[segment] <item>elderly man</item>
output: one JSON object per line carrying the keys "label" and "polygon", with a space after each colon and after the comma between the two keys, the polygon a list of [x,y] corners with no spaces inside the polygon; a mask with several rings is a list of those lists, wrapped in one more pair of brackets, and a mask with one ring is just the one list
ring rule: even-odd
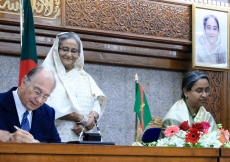
{"label": "elderly man", "polygon": [[[14,87],[7,92],[0,94],[0,129],[9,132],[9,138],[6,137],[2,139],[3,142],[10,142],[27,143],[38,142],[59,143],[60,139],[59,135],[54,124],[55,114],[54,109],[47,105],[45,102],[55,87],[56,82],[52,73],[48,70],[41,66],[37,66],[28,73],[23,79],[20,87]],[[7,136],[7,132],[3,132],[5,136]]]}

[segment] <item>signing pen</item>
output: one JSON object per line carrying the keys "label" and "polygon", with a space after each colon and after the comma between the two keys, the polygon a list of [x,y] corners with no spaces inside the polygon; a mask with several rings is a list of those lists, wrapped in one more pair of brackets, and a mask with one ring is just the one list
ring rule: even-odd
{"label": "signing pen", "polygon": [[16,130],[21,129],[19,127],[15,126],[14,127]]}
{"label": "signing pen", "polygon": [[[34,139],[33,139],[32,143],[39,143],[39,141]],[[16,130],[21,129],[19,127],[15,126],[14,127]]]}

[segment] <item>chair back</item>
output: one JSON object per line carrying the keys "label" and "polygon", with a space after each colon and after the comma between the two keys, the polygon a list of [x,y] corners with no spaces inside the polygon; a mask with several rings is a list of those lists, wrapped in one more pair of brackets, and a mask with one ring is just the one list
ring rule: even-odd
{"label": "chair back", "polygon": [[[152,116],[152,120],[148,125],[145,130],[149,129],[150,128],[161,128],[162,126],[162,118],[158,117]],[[142,131],[139,120],[137,120],[138,124],[137,122],[137,127],[136,131],[137,137],[135,138],[137,142],[138,140],[138,142],[142,141],[142,137],[144,132],[142,132]]]}
{"label": "chair back", "polygon": [[151,128],[147,129],[144,133],[142,137],[142,141],[146,143],[156,141],[158,140],[161,130],[161,128]]}

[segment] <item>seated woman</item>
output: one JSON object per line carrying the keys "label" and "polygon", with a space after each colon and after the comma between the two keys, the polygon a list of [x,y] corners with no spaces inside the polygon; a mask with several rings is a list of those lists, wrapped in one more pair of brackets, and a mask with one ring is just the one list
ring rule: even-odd
{"label": "seated woman", "polygon": [[78,140],[78,137],[83,128],[83,126],[86,122],[86,130],[91,132],[96,131],[95,126],[94,115],[98,119],[102,114],[106,101],[105,96],[93,79],[90,75],[83,70],[84,61],[84,57],[82,43],[80,39],[77,34],[71,32],[58,34],[52,47],[42,65],[53,71],[57,82],[56,87],[47,101],[45,102],[55,109],[55,123],[62,142],[73,141]]}
{"label": "seated woman", "polygon": [[173,105],[165,116],[162,123],[162,128],[161,132],[160,137],[161,138],[165,137],[164,132],[167,127],[172,125],[176,125],[180,126],[181,123],[187,120],[189,124],[191,127],[192,123],[206,121],[206,122],[210,122],[211,127],[209,128],[212,130],[216,130],[217,128],[216,123],[212,115],[208,112],[206,110],[203,106],[204,105],[209,94],[210,94],[209,79],[203,72],[197,71],[194,71],[187,73],[183,79],[182,84],[182,99],[178,101]]}

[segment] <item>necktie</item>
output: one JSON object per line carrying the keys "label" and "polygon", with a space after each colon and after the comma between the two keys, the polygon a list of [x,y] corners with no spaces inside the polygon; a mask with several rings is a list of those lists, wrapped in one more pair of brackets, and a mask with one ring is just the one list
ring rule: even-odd
{"label": "necktie", "polygon": [[25,130],[29,132],[30,131],[30,127],[29,122],[27,117],[28,113],[28,111],[25,111],[24,115],[23,113],[23,118],[21,124],[21,129]]}

